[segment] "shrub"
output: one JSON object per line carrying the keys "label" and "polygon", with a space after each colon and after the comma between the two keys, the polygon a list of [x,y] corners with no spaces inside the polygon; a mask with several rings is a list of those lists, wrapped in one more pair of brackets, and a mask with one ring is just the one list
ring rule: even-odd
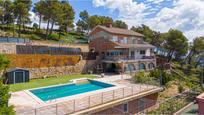
{"label": "shrub", "polygon": [[58,41],[59,39],[58,40],[59,36],[60,35],[54,34],[50,34],[52,35],[48,35],[48,39],[51,40],[53,40]]}
{"label": "shrub", "polygon": [[181,84],[180,83],[178,87],[179,93],[182,93],[184,90],[184,86]]}
{"label": "shrub", "polygon": [[[170,74],[169,74],[165,71],[155,70],[150,71],[150,74],[147,76],[154,78],[159,79],[162,81],[160,81],[162,85],[164,85],[173,79],[174,76]],[[162,75],[162,79],[161,78]]]}
{"label": "shrub", "polygon": [[160,73],[162,73],[158,70],[151,70],[149,76],[149,77],[153,77],[159,79],[160,77]]}
{"label": "shrub", "polygon": [[32,34],[31,37],[32,40],[39,40],[42,39],[38,36],[34,34]]}
{"label": "shrub", "polygon": [[11,54],[7,54],[9,55],[5,55],[11,60],[11,66],[9,67],[14,67],[37,68],[46,67],[63,66],[68,66],[77,64],[80,60],[80,56],[74,55],[54,55],[38,54],[34,55],[24,54],[19,55]]}
{"label": "shrub", "polygon": [[162,74],[162,79],[161,84],[164,85],[173,79],[173,75],[166,73],[168,72],[162,71],[162,72],[161,76]]}
{"label": "shrub", "polygon": [[0,115],[14,115],[15,114],[13,108],[13,106],[8,106],[8,101],[10,97],[9,92],[9,86],[8,85],[4,85],[3,83],[3,79],[1,77],[0,79]]}
{"label": "shrub", "polygon": [[134,77],[134,81],[137,83],[146,83],[153,80],[154,79],[144,74],[146,73],[143,72],[139,72],[137,73],[136,73]]}
{"label": "shrub", "polygon": [[1,54],[0,55],[0,71],[5,69],[9,66],[10,62],[10,60],[6,58],[7,57]]}

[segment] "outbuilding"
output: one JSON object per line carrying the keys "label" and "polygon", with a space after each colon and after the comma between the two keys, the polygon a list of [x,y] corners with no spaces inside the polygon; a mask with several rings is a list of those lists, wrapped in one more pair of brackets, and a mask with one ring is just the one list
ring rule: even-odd
{"label": "outbuilding", "polygon": [[6,78],[5,83],[8,84],[14,84],[18,83],[29,82],[29,70],[22,68],[14,68],[7,70],[7,71],[5,75]]}

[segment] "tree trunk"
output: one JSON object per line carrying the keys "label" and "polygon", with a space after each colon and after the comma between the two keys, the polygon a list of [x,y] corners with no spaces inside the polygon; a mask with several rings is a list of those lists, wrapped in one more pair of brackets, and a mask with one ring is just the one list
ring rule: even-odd
{"label": "tree trunk", "polygon": [[58,38],[60,41],[61,36],[61,32],[57,33],[59,34]]}
{"label": "tree trunk", "polygon": [[21,15],[19,18],[19,28],[18,37],[22,36],[21,35]]}
{"label": "tree trunk", "polygon": [[39,21],[39,30],[41,27],[41,23],[42,15],[40,15],[39,18],[40,18]]}
{"label": "tree trunk", "polygon": [[174,53],[174,51],[175,50],[171,51],[170,55],[168,57],[168,62],[170,62]]}
{"label": "tree trunk", "polygon": [[51,35],[53,31],[54,21],[52,21],[52,23],[49,35]]}
{"label": "tree trunk", "polygon": [[47,41],[49,27],[50,19],[48,19],[46,32],[46,39]]}
{"label": "tree trunk", "polygon": [[15,35],[14,36],[15,33],[15,22],[13,20],[13,38]]}
{"label": "tree trunk", "polygon": [[25,33],[25,22],[23,22],[23,30]]}

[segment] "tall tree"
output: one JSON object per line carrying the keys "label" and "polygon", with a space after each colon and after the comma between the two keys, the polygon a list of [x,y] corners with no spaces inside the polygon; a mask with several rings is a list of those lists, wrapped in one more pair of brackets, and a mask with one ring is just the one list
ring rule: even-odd
{"label": "tall tree", "polygon": [[42,19],[44,12],[45,8],[44,10],[45,6],[44,8],[45,5],[45,2],[42,0],[38,1],[40,2],[35,3],[33,10],[33,12],[37,14],[39,17],[39,21],[38,25],[39,25],[38,27],[40,30],[41,26]]}
{"label": "tall tree", "polygon": [[6,24],[7,25],[13,22],[14,21],[13,18],[13,5],[11,1],[9,0],[0,0],[0,20],[2,24]]}
{"label": "tall tree", "polygon": [[89,26],[91,30],[92,29],[96,26],[98,25],[107,26],[108,23],[112,23],[113,21],[113,19],[109,17],[103,16],[94,15],[89,17],[89,24],[90,22]]}
{"label": "tall tree", "polygon": [[87,31],[88,32],[90,28],[89,27],[89,23],[90,25],[89,20],[89,15],[87,11],[85,10],[81,12],[80,13],[79,15],[80,19],[77,23],[76,25],[82,29],[82,31]]}
{"label": "tall tree", "polygon": [[161,47],[161,45],[164,41],[164,39],[163,34],[162,34],[159,32],[157,32],[153,30],[149,27],[143,24],[142,25],[137,27],[134,26],[130,29],[132,30],[139,33],[143,34],[145,36],[144,39],[146,42],[150,42],[149,43],[154,45],[158,47]]}
{"label": "tall tree", "polygon": [[63,31],[68,32],[69,30],[68,29],[73,27],[74,17],[75,13],[73,8],[72,7],[68,2],[64,1],[62,1],[62,5],[63,15],[62,14],[63,21],[61,26],[62,30],[65,30]]}
{"label": "tall tree", "polygon": [[51,16],[51,26],[49,34],[50,36],[52,34],[54,25],[57,23],[58,19],[63,17],[64,13],[63,15],[63,10],[59,1],[57,0],[56,1],[52,0],[51,4],[50,8],[51,6],[51,12],[50,10]]}
{"label": "tall tree", "polygon": [[[55,23],[56,25],[58,18],[61,18],[62,12],[61,6],[59,1],[57,0],[45,0],[44,3],[43,19],[47,21],[46,37],[47,40],[48,34],[52,34],[53,28]],[[51,27],[50,29],[50,25],[51,23]]]}
{"label": "tall tree", "polygon": [[201,52],[204,51],[204,37],[196,37],[193,41],[192,45],[191,45],[189,50],[190,50],[188,55],[186,59],[187,59],[188,64],[191,64],[192,60],[193,57],[197,55]]}
{"label": "tall tree", "polygon": [[117,20],[113,22],[113,27],[121,28],[126,29],[128,29],[128,25],[124,22],[120,20]]}
{"label": "tall tree", "polygon": [[17,20],[18,26],[19,24],[19,30],[18,34],[19,38],[21,34],[21,27],[22,23],[24,25],[27,20],[29,16],[29,11],[31,7],[32,3],[32,1],[30,0],[14,0],[14,6],[15,6],[14,10],[14,14]]}
{"label": "tall tree", "polygon": [[178,30],[170,29],[166,35],[166,40],[164,45],[166,50],[167,48],[168,52],[168,61],[171,61],[172,57],[175,56],[181,56],[186,54],[188,50],[188,41],[186,37],[184,36],[182,32]]}

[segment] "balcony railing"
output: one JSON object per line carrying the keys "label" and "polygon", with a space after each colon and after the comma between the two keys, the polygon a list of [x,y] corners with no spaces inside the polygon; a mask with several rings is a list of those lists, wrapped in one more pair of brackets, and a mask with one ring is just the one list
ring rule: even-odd
{"label": "balcony railing", "polygon": [[151,60],[156,58],[153,56],[144,56],[140,58],[133,57],[127,56],[107,56],[103,58],[103,60],[112,61],[138,61],[142,60],[140,61],[145,60]]}

